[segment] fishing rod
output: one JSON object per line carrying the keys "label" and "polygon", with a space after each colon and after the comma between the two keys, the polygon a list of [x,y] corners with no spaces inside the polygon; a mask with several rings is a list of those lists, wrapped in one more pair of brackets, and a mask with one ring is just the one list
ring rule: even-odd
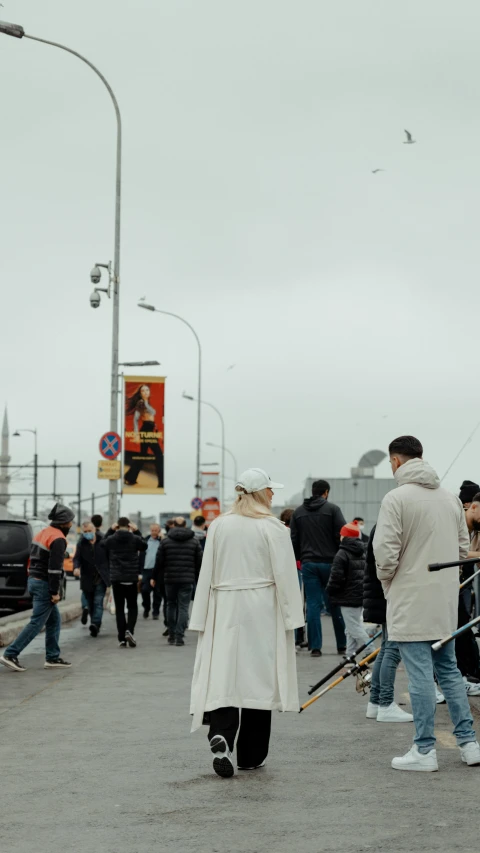
{"label": "fishing rod", "polygon": [[380,648],[378,648],[361,661],[353,666],[349,671],[337,679],[301,706],[299,714],[336,686],[352,675],[357,675],[362,676],[361,688],[364,690],[368,683],[365,677],[368,672],[368,664],[377,657],[380,651]]}
{"label": "fishing rod", "polygon": [[477,577],[480,575],[480,570],[478,571],[477,571],[468,578],[462,583],[460,585],[460,590],[467,586],[469,584]]}
{"label": "fishing rod", "polygon": [[348,656],[344,656],[343,660],[327,675],[325,676],[308,690],[308,695],[311,695],[320,687],[324,684],[332,677],[338,673],[347,664],[357,664],[356,657],[362,652],[375,640],[383,633],[380,630],[376,633],[352,655]]}
{"label": "fishing rod", "polygon": [[469,558],[465,559],[461,559],[456,561],[441,563],[432,563],[428,565],[428,572],[435,572],[443,569],[448,568],[459,566],[464,566],[473,565],[480,562],[479,558]]}
{"label": "fishing rod", "polygon": [[443,639],[432,644],[432,650],[437,651],[447,644],[455,639],[480,622],[480,616],[478,616],[472,620],[449,635]]}

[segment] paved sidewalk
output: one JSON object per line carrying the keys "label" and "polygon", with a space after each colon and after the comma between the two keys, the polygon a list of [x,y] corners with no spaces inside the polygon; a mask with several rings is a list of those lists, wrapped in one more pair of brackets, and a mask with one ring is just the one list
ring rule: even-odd
{"label": "paved sidewalk", "polygon": [[[274,715],[272,746],[267,768],[255,774],[240,774],[230,781],[213,776],[205,729],[191,737],[188,704],[195,638],[191,635],[185,648],[168,647],[161,635],[163,623],[139,620],[137,649],[117,649],[114,618],[106,613],[103,633],[94,641],[78,622],[62,628],[62,655],[75,663],[69,672],[43,671],[44,638],[40,636],[22,657],[29,670],[21,675],[0,668],[0,778],[1,784],[0,849],[6,853],[160,853],[313,853],[377,851],[392,853],[471,853],[479,851],[475,796],[480,785],[480,770],[462,765],[448,728],[446,708],[439,707],[438,724],[440,774],[399,773],[390,769],[390,758],[410,748],[413,725],[388,725],[365,720],[366,699],[356,694],[352,678],[334,690],[301,715]],[[305,652],[297,656],[302,698],[306,698],[307,685],[337,664],[330,624],[326,618],[327,654],[315,661]],[[406,684],[401,674],[399,700]]]}

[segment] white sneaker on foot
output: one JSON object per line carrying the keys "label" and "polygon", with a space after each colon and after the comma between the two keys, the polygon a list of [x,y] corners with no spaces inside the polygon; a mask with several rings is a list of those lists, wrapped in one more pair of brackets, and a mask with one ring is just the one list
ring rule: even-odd
{"label": "white sneaker on foot", "polygon": [[413,715],[404,711],[393,701],[389,706],[384,707],[380,706],[378,710],[377,721],[391,723],[400,723],[413,722]]}
{"label": "white sneaker on foot", "polygon": [[462,677],[465,684],[466,690],[468,696],[480,696],[480,684],[468,681],[467,677]]}
{"label": "white sneaker on foot", "polygon": [[445,696],[441,693],[436,684],[435,684],[436,704],[446,704]]}
{"label": "white sneaker on foot", "polygon": [[377,717],[379,709],[379,705],[368,701],[366,716],[367,719],[377,719]]}
{"label": "white sneaker on foot", "polygon": [[460,750],[462,761],[470,766],[480,765],[480,746],[478,742],[469,742],[460,747]]}
{"label": "white sneaker on foot", "polygon": [[419,752],[415,743],[410,750],[403,756],[399,757],[395,757],[392,761],[391,765],[393,769],[411,771],[416,771],[431,772],[438,771],[438,763],[435,749],[430,750],[426,755]]}
{"label": "white sneaker on foot", "polygon": [[234,774],[234,766],[232,756],[225,738],[220,735],[215,735],[210,742],[210,748],[213,754],[216,756],[213,761],[213,768],[216,773],[223,778],[231,778]]}
{"label": "white sneaker on foot", "polygon": [[263,768],[266,764],[266,760],[264,760],[261,764],[251,767],[242,767],[238,766],[238,770],[245,771],[250,771],[257,770]]}

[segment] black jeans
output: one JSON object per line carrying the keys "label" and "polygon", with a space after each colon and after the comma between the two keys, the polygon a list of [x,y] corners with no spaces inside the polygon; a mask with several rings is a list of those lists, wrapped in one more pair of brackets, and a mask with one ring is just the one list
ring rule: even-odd
{"label": "black jeans", "polygon": [[233,751],[236,735],[240,725],[239,736],[237,742],[237,763],[239,768],[256,768],[264,762],[268,754],[271,729],[271,710],[242,709],[240,718],[240,709],[232,707],[218,709],[210,712],[210,728],[208,736],[210,741],[215,735],[222,735],[226,740],[230,750]]}
{"label": "black jeans", "polygon": [[159,614],[163,598],[165,626],[167,625],[166,616],[166,605],[165,588],[163,583],[157,582],[153,589],[150,583],[153,576],[153,569],[144,569],[142,575],[142,580],[141,591],[143,608],[148,613],[150,612],[152,595],[153,593],[153,606],[152,611],[154,616]]}
{"label": "black jeans", "polygon": [[165,584],[167,603],[167,622],[170,637],[174,637],[178,640],[183,639],[185,631],[188,625],[189,615],[189,610],[193,588],[193,584],[178,583],[174,584]]}
{"label": "black jeans", "polygon": [[[123,584],[119,582],[112,582],[112,588],[116,612],[116,620],[119,642],[124,642],[126,629],[134,635],[135,626],[137,621],[138,611],[137,597],[138,597],[137,583],[127,584]],[[127,606],[127,620],[125,617],[125,602]]]}
{"label": "black jeans", "polygon": [[[455,649],[458,668],[463,676],[472,676],[476,678],[480,677],[480,657],[477,643],[473,631],[470,629],[466,631],[455,640]],[[468,587],[460,592],[458,612],[458,627],[462,627],[467,624],[470,620],[471,593]]]}
{"label": "black jeans", "polygon": [[[156,438],[150,440],[142,441],[140,445],[140,452],[133,452],[131,459],[131,465],[128,471],[125,475],[125,483],[129,485],[134,485],[137,481],[138,476],[145,463],[151,460],[155,462],[155,468],[158,480],[158,488],[164,488],[164,456],[158,441]],[[144,421],[141,426],[141,433],[145,434],[157,431],[154,421]],[[153,459],[149,452],[150,450],[153,455]]]}

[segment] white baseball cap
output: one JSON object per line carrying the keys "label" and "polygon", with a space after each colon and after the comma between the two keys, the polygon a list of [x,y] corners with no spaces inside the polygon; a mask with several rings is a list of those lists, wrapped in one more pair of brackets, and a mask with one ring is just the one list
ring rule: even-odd
{"label": "white baseball cap", "polygon": [[284,488],[283,484],[272,482],[268,474],[263,469],[257,468],[250,468],[241,474],[237,483],[236,486],[243,488],[248,494],[258,492],[268,488],[273,489],[271,490]]}

